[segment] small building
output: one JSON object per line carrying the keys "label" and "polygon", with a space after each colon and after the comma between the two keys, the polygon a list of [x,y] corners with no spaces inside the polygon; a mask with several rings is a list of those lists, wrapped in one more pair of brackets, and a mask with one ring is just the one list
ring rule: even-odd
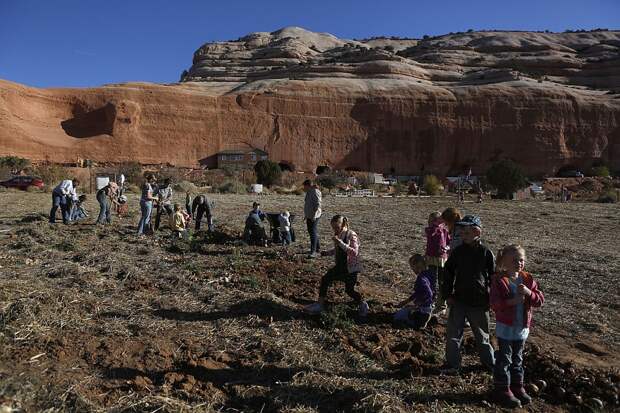
{"label": "small building", "polygon": [[253,168],[256,163],[260,160],[268,160],[268,153],[259,149],[254,148],[252,149],[231,149],[222,151],[217,154],[217,167],[222,168],[226,167],[231,168]]}

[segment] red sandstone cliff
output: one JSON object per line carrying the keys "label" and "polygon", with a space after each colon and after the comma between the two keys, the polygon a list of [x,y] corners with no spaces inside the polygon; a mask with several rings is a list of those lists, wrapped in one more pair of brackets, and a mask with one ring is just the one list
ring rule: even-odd
{"label": "red sandstone cliff", "polygon": [[214,154],[223,149],[250,146],[267,150],[273,159],[290,162],[299,169],[310,170],[321,164],[370,170],[417,174],[421,169],[443,174],[460,170],[464,164],[471,164],[475,172],[483,172],[491,160],[507,155],[519,161],[531,173],[549,173],[565,164],[585,165],[599,157],[620,168],[620,94],[620,32],[548,33],[483,32],[455,34],[424,40],[375,39],[364,41],[347,41],[293,27],[272,33],[255,33],[233,42],[206,44],[195,53],[193,66],[182,77],[183,83],[167,85],[125,84],[86,89],[36,89],[0,80],[0,155],[17,155],[36,160],[48,159],[59,162],[74,162],[77,158],[110,161],[136,160],[143,163],[168,163],[179,166],[196,166],[202,161],[210,165]]}

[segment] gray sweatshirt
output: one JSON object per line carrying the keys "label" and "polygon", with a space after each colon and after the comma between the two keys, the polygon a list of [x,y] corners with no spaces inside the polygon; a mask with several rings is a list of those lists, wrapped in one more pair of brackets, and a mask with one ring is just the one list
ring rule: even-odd
{"label": "gray sweatshirt", "polygon": [[310,219],[314,220],[320,217],[322,213],[321,207],[322,199],[322,195],[319,189],[315,187],[311,187],[305,194],[304,207],[304,216],[306,219]]}

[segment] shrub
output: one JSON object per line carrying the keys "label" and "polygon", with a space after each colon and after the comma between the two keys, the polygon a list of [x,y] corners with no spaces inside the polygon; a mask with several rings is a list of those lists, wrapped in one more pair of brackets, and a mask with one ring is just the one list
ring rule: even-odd
{"label": "shrub", "polygon": [[597,200],[597,202],[602,203],[614,203],[618,202],[618,198],[617,194],[613,191],[609,191],[602,193]]}
{"label": "shrub", "polygon": [[247,189],[244,184],[237,180],[228,180],[218,187],[218,192],[223,193],[234,194],[238,194],[247,193]]}
{"label": "shrub", "polygon": [[125,186],[124,187],[126,192],[131,193],[140,193],[141,191],[140,187],[138,185],[130,183],[131,184],[125,184]]}
{"label": "shrub", "polygon": [[49,189],[56,184],[65,177],[65,171],[63,167],[59,165],[50,163],[45,164],[41,165],[34,169],[34,174],[40,177]]}
{"label": "shrub", "polygon": [[0,168],[9,168],[12,173],[16,174],[25,169],[31,166],[31,162],[27,159],[14,156],[5,156],[0,158]]}
{"label": "shrub", "polygon": [[142,172],[142,168],[141,164],[135,161],[130,161],[128,162],[123,162],[119,167],[119,172],[125,176],[126,182],[138,185],[142,182],[143,177]]}
{"label": "shrub", "polygon": [[591,170],[591,174],[592,176],[603,177],[609,177],[610,175],[609,167],[601,165],[603,166],[594,166]]}
{"label": "shrub", "polygon": [[424,191],[429,195],[438,195],[444,187],[441,182],[436,176],[432,175],[428,175],[424,177],[423,186]]}
{"label": "shrub", "polygon": [[509,198],[512,193],[527,186],[527,181],[520,166],[516,163],[507,159],[505,160],[501,160],[492,165],[487,172],[486,176],[488,183],[497,189],[499,197],[504,198]]}
{"label": "shrub", "polygon": [[276,183],[280,179],[282,172],[279,165],[275,162],[268,160],[260,160],[255,164],[254,168],[257,178],[257,183],[262,184],[268,187]]}
{"label": "shrub", "polygon": [[333,173],[327,173],[320,175],[317,179],[317,183],[322,187],[330,190],[334,188],[338,185],[343,183],[344,181],[343,177]]}
{"label": "shrub", "polygon": [[174,184],[173,187],[174,191],[186,193],[187,192],[193,193],[197,193],[199,190],[197,186],[193,183],[188,181],[181,181],[179,182]]}

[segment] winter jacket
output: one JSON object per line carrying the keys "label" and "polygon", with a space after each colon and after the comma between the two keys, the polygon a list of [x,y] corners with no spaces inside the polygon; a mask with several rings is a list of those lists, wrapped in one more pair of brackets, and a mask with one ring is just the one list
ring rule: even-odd
{"label": "winter jacket", "polygon": [[494,272],[495,264],[495,258],[492,252],[485,246],[479,242],[469,245],[464,243],[453,251],[450,255],[444,267],[444,283],[442,289],[443,296],[447,298],[454,298],[457,302],[474,307],[489,307],[489,293],[491,278]]}
{"label": "winter jacket", "polygon": [[360,245],[359,239],[356,233],[351,230],[346,230],[341,233],[338,242],[335,241],[335,247],[334,249],[325,252],[324,255],[335,255],[335,249],[336,248],[340,248],[347,253],[347,268],[349,273],[362,272],[362,262],[359,249]]}
{"label": "winter jacket", "polygon": [[435,275],[433,271],[425,270],[418,275],[415,282],[413,294],[409,298],[415,303],[416,307],[420,307],[424,308],[431,307],[433,303],[433,299],[434,295],[433,290],[433,285],[435,285]]}
{"label": "winter jacket", "polygon": [[[495,314],[497,321],[507,325],[512,325],[515,317],[515,306],[507,303],[509,299],[513,298],[510,287],[510,280],[506,275],[500,274],[495,274],[492,279],[490,297],[490,304]],[[525,324],[523,328],[529,328],[532,320],[532,308],[542,306],[544,302],[544,293],[538,289],[538,284],[529,273],[522,271],[520,274],[523,280],[523,284],[532,291],[530,296],[526,296],[523,307],[524,314],[523,319]]]}
{"label": "winter jacket", "polygon": [[447,254],[449,241],[449,232],[445,225],[436,222],[425,228],[426,238],[427,238],[426,249],[426,256],[433,257],[439,257],[445,259],[447,258]]}
{"label": "winter jacket", "polygon": [[306,192],[304,200],[304,215],[305,219],[314,220],[321,217],[322,211],[321,207],[322,201],[322,195],[319,189],[315,187],[312,187]]}

